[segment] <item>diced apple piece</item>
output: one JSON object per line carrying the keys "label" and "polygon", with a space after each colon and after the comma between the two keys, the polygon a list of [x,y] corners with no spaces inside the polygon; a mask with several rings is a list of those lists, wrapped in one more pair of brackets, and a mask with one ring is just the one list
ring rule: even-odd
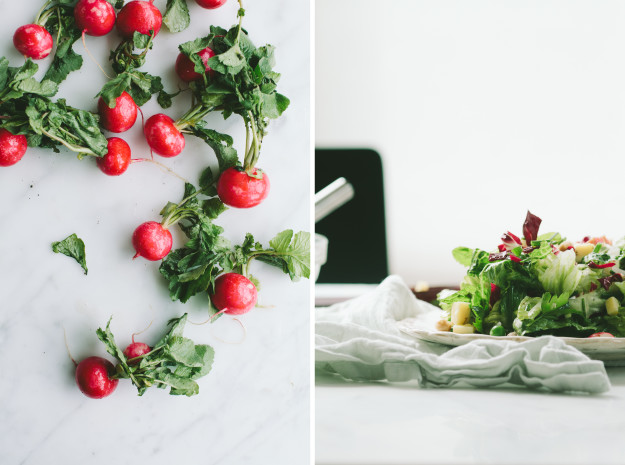
{"label": "diced apple piece", "polygon": [[452,332],[458,334],[472,334],[475,332],[475,328],[470,324],[459,325],[457,324],[452,327]]}
{"label": "diced apple piece", "polygon": [[617,298],[615,297],[611,297],[606,300],[606,304],[605,305],[607,314],[613,316],[618,314],[619,306],[619,302]]}
{"label": "diced apple piece", "polygon": [[470,305],[466,302],[453,302],[451,309],[451,323],[454,325],[462,325],[466,324],[469,320],[470,314]]}

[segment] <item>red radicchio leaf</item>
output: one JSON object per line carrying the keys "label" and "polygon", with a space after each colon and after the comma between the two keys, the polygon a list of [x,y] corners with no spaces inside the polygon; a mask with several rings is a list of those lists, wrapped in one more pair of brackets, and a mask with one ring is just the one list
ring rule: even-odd
{"label": "red radicchio leaf", "polygon": [[586,236],[582,239],[582,243],[585,243],[589,241],[590,240],[590,236]]}
{"label": "red radicchio leaf", "polygon": [[539,227],[542,221],[540,218],[533,214],[528,210],[523,226],[523,233],[527,246],[531,245],[531,241],[537,239]]}
{"label": "red radicchio leaf", "polygon": [[521,240],[516,236],[509,231],[502,235],[501,239],[503,243],[503,244],[507,250],[510,250],[520,245],[521,245]]}
{"label": "red radicchio leaf", "polygon": [[506,251],[506,247],[505,244],[499,244],[498,246],[498,250],[501,252],[505,252]]}
{"label": "red radicchio leaf", "polygon": [[617,264],[614,262],[606,263],[602,264],[598,264],[593,261],[591,261],[588,263],[588,267],[591,268],[596,269],[600,269],[609,268],[614,266]]}
{"label": "red radicchio leaf", "polygon": [[598,287],[596,283],[592,282],[590,288],[590,292],[591,292],[597,289],[597,287]]}
{"label": "red radicchio leaf", "polygon": [[511,254],[509,255],[510,259],[511,260],[515,262],[521,262],[521,258],[516,256],[517,255]]}
{"label": "red radicchio leaf", "polygon": [[614,282],[621,282],[623,281],[623,277],[620,273],[616,273],[611,275],[604,278],[599,278],[598,280],[605,290],[609,290],[610,285]]}

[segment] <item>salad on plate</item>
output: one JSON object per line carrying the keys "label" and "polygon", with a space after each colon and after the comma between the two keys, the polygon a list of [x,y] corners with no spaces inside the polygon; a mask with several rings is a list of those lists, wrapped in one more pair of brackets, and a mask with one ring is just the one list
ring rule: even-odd
{"label": "salad on plate", "polygon": [[438,302],[448,317],[436,323],[436,330],[464,334],[482,333],[497,336],[515,335],[522,336],[538,336],[546,334],[571,337],[625,337],[625,238],[613,242],[605,237],[585,237],[577,241],[569,240],[557,233],[538,234],[541,219],[528,211],[520,238],[509,231],[503,234],[497,249],[490,251],[460,247],[453,250],[453,257],[468,269],[458,291],[443,291],[438,296]]}

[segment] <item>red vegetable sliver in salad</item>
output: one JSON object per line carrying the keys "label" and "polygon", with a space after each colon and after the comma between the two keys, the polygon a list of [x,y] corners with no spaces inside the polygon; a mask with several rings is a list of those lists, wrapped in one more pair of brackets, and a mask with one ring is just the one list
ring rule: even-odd
{"label": "red vegetable sliver in salad", "polygon": [[499,300],[500,296],[500,289],[495,283],[491,283],[490,285],[491,287],[491,291],[490,296],[489,303],[491,307]]}
{"label": "red vegetable sliver in salad", "polygon": [[597,269],[603,269],[612,267],[616,265],[616,263],[615,262],[611,262],[602,264],[598,264],[593,261],[591,261],[588,263],[588,267],[590,268]]}
{"label": "red vegetable sliver in salad", "polygon": [[521,262],[521,258],[516,256],[517,255],[511,254],[509,255],[510,259],[511,260],[515,262]]}
{"label": "red vegetable sliver in salad", "polygon": [[498,250],[501,252],[505,252],[506,251],[506,247],[505,244],[499,244],[498,246]]}
{"label": "red vegetable sliver in salad", "polygon": [[528,210],[523,226],[523,234],[527,245],[531,245],[531,241],[537,239],[539,227],[542,221],[540,218],[533,214]]}

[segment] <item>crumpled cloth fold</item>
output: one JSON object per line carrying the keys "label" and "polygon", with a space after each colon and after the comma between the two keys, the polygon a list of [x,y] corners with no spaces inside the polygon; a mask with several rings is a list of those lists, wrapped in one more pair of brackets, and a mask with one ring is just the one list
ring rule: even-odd
{"label": "crumpled cloth fold", "polygon": [[519,386],[556,392],[599,394],[610,390],[610,383],[602,361],[594,360],[555,336],[541,336],[522,343],[503,339],[477,340],[454,348],[420,340],[402,333],[396,326],[399,321],[410,318],[431,318],[433,322],[439,319],[440,309],[417,299],[398,276],[390,276],[369,294],[325,308],[316,308],[315,343],[316,368],[318,372],[335,373],[347,379],[362,381],[387,380],[393,382],[417,380],[420,387],[486,387]]}

